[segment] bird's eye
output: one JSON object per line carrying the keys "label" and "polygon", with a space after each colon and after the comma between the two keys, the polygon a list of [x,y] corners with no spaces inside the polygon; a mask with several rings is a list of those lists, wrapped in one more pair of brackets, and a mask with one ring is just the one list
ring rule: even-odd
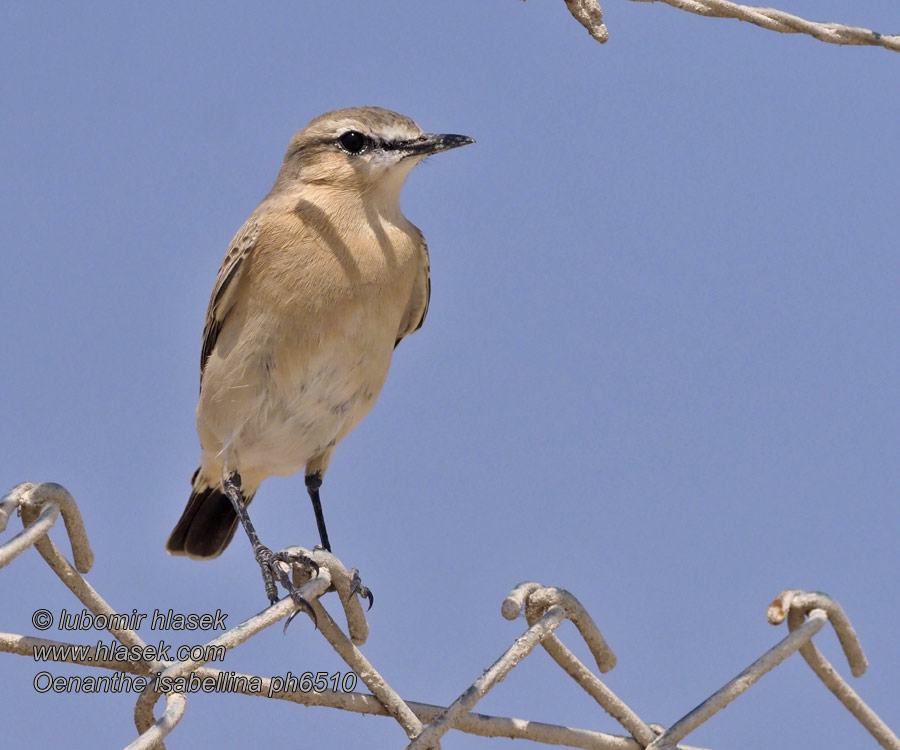
{"label": "bird's eye", "polygon": [[367,144],[367,140],[365,136],[357,131],[349,131],[342,134],[338,139],[341,146],[344,150],[352,154],[357,154],[363,151]]}

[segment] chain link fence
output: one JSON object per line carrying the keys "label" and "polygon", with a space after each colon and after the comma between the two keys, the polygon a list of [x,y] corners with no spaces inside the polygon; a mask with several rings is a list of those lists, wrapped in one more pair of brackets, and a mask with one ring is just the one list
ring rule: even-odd
{"label": "chain link fence", "polygon": [[[368,636],[368,625],[358,597],[353,593],[351,576],[338,558],[323,550],[289,549],[312,557],[320,568],[313,579],[306,567],[295,565],[293,573],[303,597],[311,604],[318,630],[371,694],[312,689],[275,683],[277,679],[216,669],[204,665],[292,614],[296,608],[290,597],[197,647],[181,660],[159,659],[131,626],[135,614],[117,613],[83,577],[93,565],[93,555],[78,507],[70,494],[60,484],[19,484],[0,501],[0,533],[15,512],[21,517],[24,529],[0,547],[0,567],[5,567],[32,545],[88,611],[96,628],[104,627],[122,647],[117,659],[84,645],[0,632],[0,650],[43,660],[74,663],[116,672],[116,680],[135,675],[133,687],[141,690],[133,711],[139,737],[126,747],[130,750],[157,749],[185,714],[189,681],[202,681],[218,690],[394,718],[408,738],[407,750],[437,749],[442,736],[453,729],[483,736],[528,739],[538,743],[594,750],[658,750],[690,747],[679,742],[798,650],[819,678],[884,749],[900,750],[900,740],[857,694],[811,642],[828,622],[833,626],[854,677],[863,675],[868,665],[856,633],[839,604],[825,594],[790,590],[781,592],[768,607],[768,621],[775,626],[786,621],[790,633],[712,695],[668,728],[646,723],[554,634],[563,621],[570,619],[592,654],[598,673],[607,673],[616,666],[616,656],[593,619],[569,591],[526,581],[516,586],[501,604],[502,616],[511,621],[523,616],[529,626],[477,679],[446,707],[404,701],[360,650]],[[620,735],[472,712],[478,702],[539,646],[626,731]],[[61,514],[72,551],[71,563],[47,534]],[[347,623],[343,630],[322,603],[323,595],[334,591]],[[153,707],[165,697],[165,710],[156,718]]]}

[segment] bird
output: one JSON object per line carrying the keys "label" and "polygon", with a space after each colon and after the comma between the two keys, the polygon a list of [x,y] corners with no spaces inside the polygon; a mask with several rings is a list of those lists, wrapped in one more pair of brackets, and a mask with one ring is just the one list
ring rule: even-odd
{"label": "bird", "polygon": [[[431,155],[475,142],[465,135],[425,133],[411,118],[377,106],[338,109],[315,118],[291,139],[273,187],[231,240],[213,287],[203,331],[200,365],[200,390],[196,419],[202,457],[192,477],[189,501],[165,544],[168,553],[202,560],[218,557],[232,540],[239,521],[244,527],[261,570],[270,605],[279,601],[275,581],[282,583],[299,607],[310,610],[278,562],[289,560],[262,544],[246,510],[264,479],[304,472],[305,486],[313,507],[321,547],[331,552],[320,497],[322,482],[336,446],[371,410],[384,384],[396,345],[421,327],[428,311],[431,289],[429,257],[423,233],[401,213],[399,198],[410,169]],[[354,591],[374,601],[354,570]],[[305,556],[299,561],[317,567]]]}

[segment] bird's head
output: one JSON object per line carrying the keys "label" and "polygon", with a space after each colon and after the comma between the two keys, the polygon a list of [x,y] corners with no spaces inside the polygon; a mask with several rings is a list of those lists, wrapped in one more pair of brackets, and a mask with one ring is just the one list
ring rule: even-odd
{"label": "bird's head", "polygon": [[429,155],[472,143],[474,139],[462,135],[425,133],[408,117],[378,107],[359,107],[332,111],[318,117],[294,136],[289,145],[276,186],[286,188],[295,183],[317,184],[343,190],[351,190],[367,193],[375,191],[397,197],[405,179],[412,167]]}

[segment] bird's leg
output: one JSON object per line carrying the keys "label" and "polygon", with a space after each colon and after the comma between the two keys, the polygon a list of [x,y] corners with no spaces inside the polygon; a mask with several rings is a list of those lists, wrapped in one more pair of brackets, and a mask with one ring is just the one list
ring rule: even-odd
{"label": "bird's leg", "polygon": [[321,472],[316,472],[305,477],[305,484],[312,503],[322,547],[327,551],[331,553],[331,547],[329,542],[320,499],[319,490],[322,484],[322,477]]}
{"label": "bird's leg", "polygon": [[[231,502],[245,530],[252,546],[255,558],[260,566],[267,595],[271,604],[275,604],[279,599],[275,581],[276,577],[290,594],[295,604],[309,614],[315,622],[315,614],[310,604],[301,595],[279,563],[279,557],[261,542],[247,512],[241,488],[241,478],[239,472],[233,472],[223,477],[223,491]],[[318,564],[303,555],[299,561],[318,570]]]}
{"label": "bird's leg", "polygon": [[223,478],[223,488],[224,492],[231,502],[244,529],[249,539],[257,561],[261,568],[266,590],[270,603],[274,604],[278,599],[271,563],[273,558],[273,553],[262,544],[247,512],[242,491],[242,481],[239,472],[232,472]]}
{"label": "bird's leg", "polygon": [[[305,477],[305,484],[312,503],[322,546],[326,551],[331,552],[331,547],[329,542],[323,514],[319,492],[322,482],[321,472],[316,472]],[[357,594],[369,601],[369,610],[374,602],[374,596],[369,588],[362,584],[358,569],[353,568],[349,571],[351,575],[351,582],[350,595]]]}

